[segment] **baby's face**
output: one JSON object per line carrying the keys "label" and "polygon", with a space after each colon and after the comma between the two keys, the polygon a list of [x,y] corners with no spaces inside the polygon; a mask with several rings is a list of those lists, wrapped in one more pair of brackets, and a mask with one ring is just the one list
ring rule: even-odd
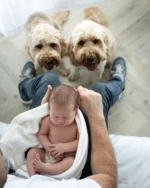
{"label": "baby's face", "polygon": [[50,104],[50,108],[49,112],[50,114],[50,118],[51,122],[55,125],[64,126],[72,124],[74,120],[76,115],[77,115],[77,109],[75,109],[74,110],[73,105],[70,105],[66,107],[62,107],[59,105],[57,105],[52,102]]}

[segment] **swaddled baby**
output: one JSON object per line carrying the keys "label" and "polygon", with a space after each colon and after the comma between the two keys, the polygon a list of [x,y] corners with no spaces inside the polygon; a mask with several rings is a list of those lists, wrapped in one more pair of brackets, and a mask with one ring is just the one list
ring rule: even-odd
{"label": "swaddled baby", "polygon": [[42,119],[40,128],[38,134],[38,139],[41,144],[44,148],[33,148],[28,152],[27,157],[27,167],[29,175],[30,176],[41,173],[51,175],[56,175],[62,173],[67,170],[71,167],[74,161],[75,154],[77,150],[79,137],[77,125],[75,119],[78,111],[79,105],[79,97],[77,91],[73,88],[69,86],[65,85],[61,85],[53,89],[52,89],[48,104],[49,111],[49,115]]}

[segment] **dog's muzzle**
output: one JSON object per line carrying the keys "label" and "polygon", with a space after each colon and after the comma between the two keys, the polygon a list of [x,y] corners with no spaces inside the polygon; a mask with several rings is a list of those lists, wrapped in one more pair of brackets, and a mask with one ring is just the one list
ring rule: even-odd
{"label": "dog's muzzle", "polygon": [[40,63],[41,67],[43,67],[48,70],[54,69],[53,68],[55,65],[57,67],[59,64],[58,60],[54,58],[43,58],[45,57],[41,58]]}
{"label": "dog's muzzle", "polygon": [[85,65],[88,69],[88,70],[92,71],[96,69],[97,65],[96,60],[94,56],[88,56],[86,61]]}

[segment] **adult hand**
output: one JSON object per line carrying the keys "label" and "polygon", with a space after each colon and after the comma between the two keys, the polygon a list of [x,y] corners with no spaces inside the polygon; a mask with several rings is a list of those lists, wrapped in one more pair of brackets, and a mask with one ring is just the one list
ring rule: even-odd
{"label": "adult hand", "polygon": [[51,92],[52,89],[51,85],[48,85],[48,87],[45,95],[42,100],[41,104],[44,104],[48,102]]}
{"label": "adult hand", "polygon": [[80,97],[80,107],[84,114],[89,118],[99,116],[99,117],[103,117],[103,107],[102,98],[100,94],[91,90],[84,88],[81,86],[80,85],[77,89],[78,92]]}

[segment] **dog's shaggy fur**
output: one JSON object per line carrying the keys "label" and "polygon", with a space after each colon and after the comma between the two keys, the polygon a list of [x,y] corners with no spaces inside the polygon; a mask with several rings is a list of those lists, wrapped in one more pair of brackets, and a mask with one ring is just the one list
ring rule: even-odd
{"label": "dog's shaggy fur", "polygon": [[37,75],[38,74],[42,74],[40,73],[58,70],[62,75],[67,76],[70,72],[70,70],[66,68],[64,63],[62,59],[66,54],[67,49],[67,45],[64,38],[60,32],[57,28],[60,28],[62,25],[66,20],[68,16],[69,12],[64,12],[60,13],[57,13],[53,15],[53,19],[56,23],[52,23],[48,17],[42,14],[35,14],[29,17],[29,18],[26,25],[27,41],[26,46],[26,50],[28,54],[32,59],[34,63]]}
{"label": "dog's shaggy fur", "polygon": [[98,75],[98,80],[100,80],[103,74],[106,64],[112,62],[113,54],[113,50],[115,42],[114,36],[113,35],[110,30],[106,27],[106,21],[104,16],[102,12],[97,8],[89,8],[84,10],[84,12],[86,20],[76,26],[72,33],[68,47],[68,53],[72,64],[76,67],[69,77],[69,80],[72,81],[79,79],[79,74],[83,68],[93,72],[93,75],[96,74]]}

